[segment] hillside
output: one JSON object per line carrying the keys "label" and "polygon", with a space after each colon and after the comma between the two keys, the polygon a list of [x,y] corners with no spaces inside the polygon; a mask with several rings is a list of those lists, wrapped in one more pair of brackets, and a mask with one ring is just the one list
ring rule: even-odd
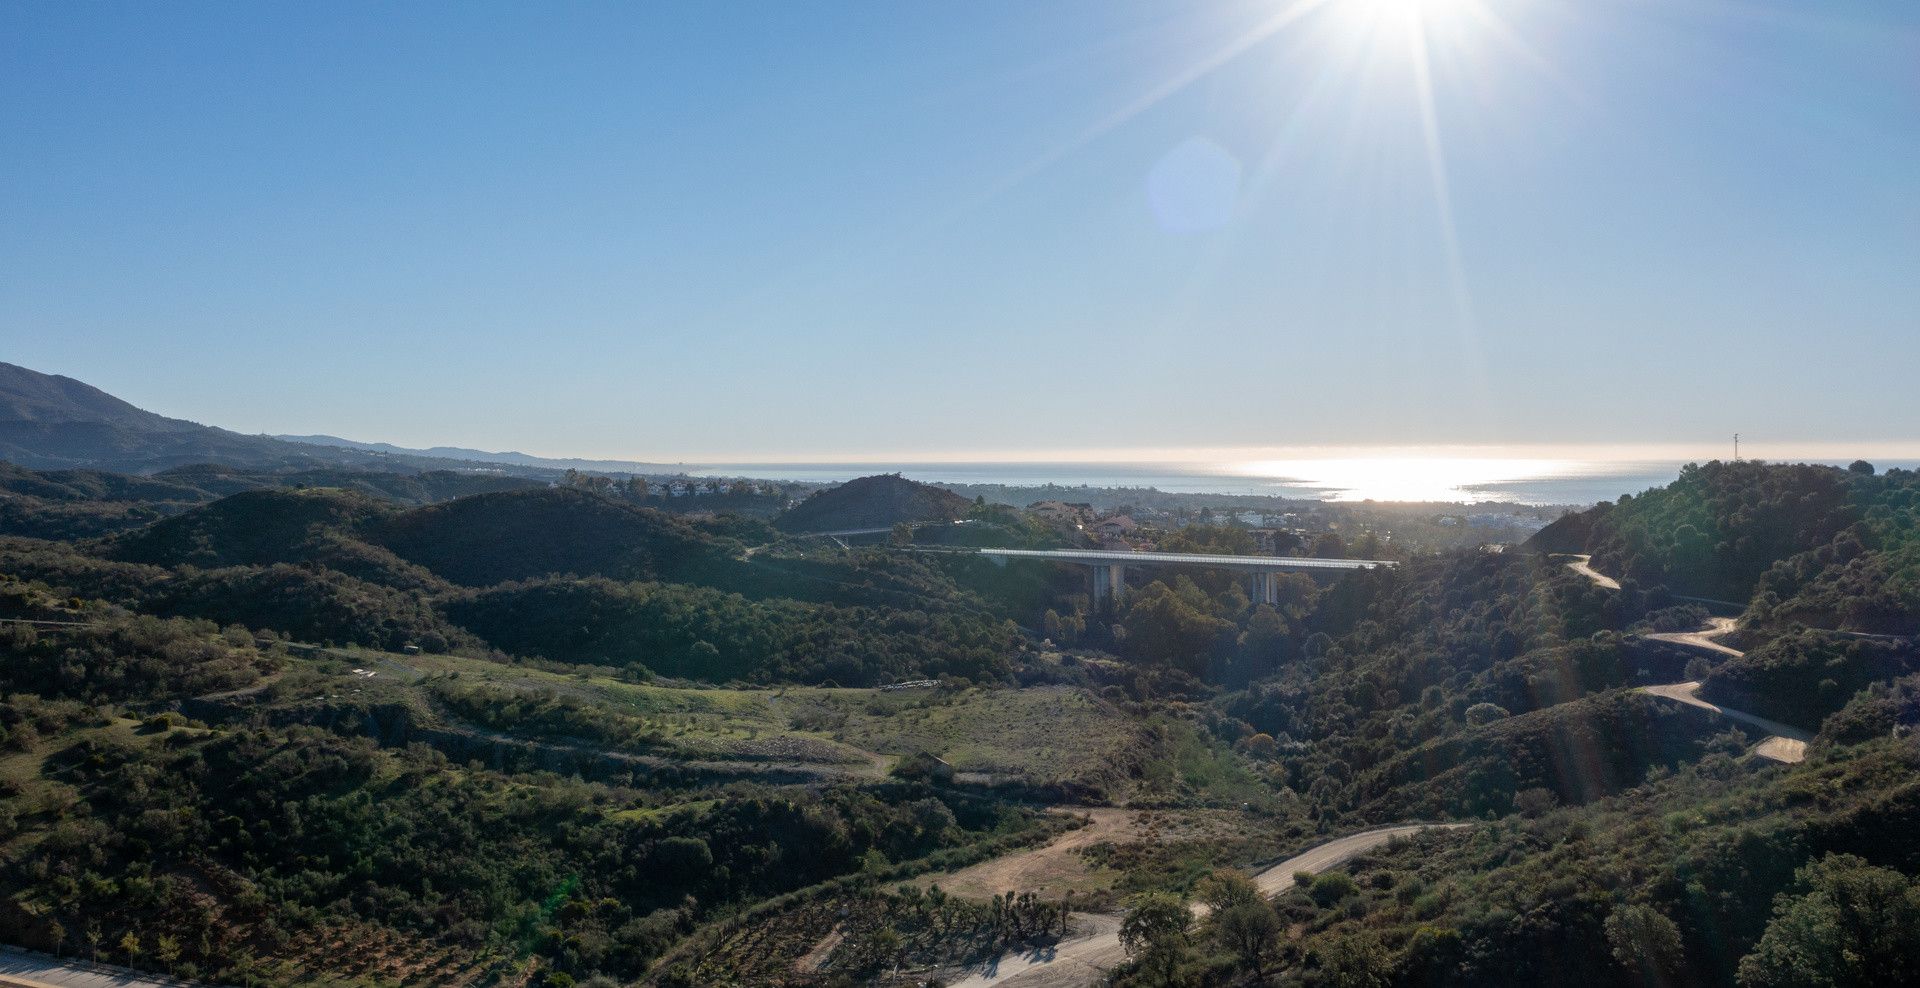
{"label": "hillside", "polygon": [[690,525],[662,512],[620,504],[601,496],[569,488],[555,488],[485,494],[422,508],[388,519],[370,537],[402,556],[462,585],[480,586],[557,574],[612,577],[630,580],[689,576],[722,567],[736,549],[695,530]]}
{"label": "hillside", "polygon": [[940,488],[906,479],[897,474],[883,474],[856,479],[817,493],[780,515],[775,522],[777,527],[790,532],[818,532],[889,527],[900,522],[952,521],[965,517],[972,504],[967,499]]}
{"label": "hillside", "polygon": [[35,469],[84,469],[146,475],[177,466],[211,463],[255,469],[305,469],[348,466],[360,469],[414,471],[462,467],[545,476],[558,473],[533,467],[405,455],[252,436],[164,416],[134,406],[99,389],[67,377],[42,373],[12,364],[0,363],[0,460]]}
{"label": "hillside", "polygon": [[[1777,615],[1812,586],[1839,616],[1906,591],[1820,575],[1775,601],[1801,566],[1847,568],[1834,547],[1859,538],[1847,560],[1900,559],[1914,485],[1906,473],[1707,466],[1658,491],[1566,520],[1545,537],[1622,570],[1613,589],[1540,553],[1453,550],[1327,581],[1290,579],[1279,606],[1253,604],[1239,582],[1197,569],[1144,570],[1127,594],[1093,611],[1080,574],[1039,563],[998,567],[958,553],[903,553],[788,538],[741,518],[686,519],[635,505],[624,491],[558,487],[481,493],[414,508],[343,488],[244,490],[105,539],[0,539],[0,614],[56,623],[0,629],[0,883],[0,940],[83,953],[97,927],[103,958],[230,983],[330,984],[339,942],[378,944],[352,963],[362,981],[498,984],[871,984],[896,965],[915,981],[968,982],[1000,956],[1043,957],[1062,927],[1111,931],[1160,904],[1214,908],[1152,954],[1114,955],[1113,984],[1251,987],[1339,984],[1759,985],[1744,972],[1828,951],[1884,960],[1886,946],[1834,946],[1826,929],[1775,912],[1857,886],[1901,902],[1920,855],[1910,821],[1919,793],[1920,649],[1904,640],[1792,628]],[[1461,825],[1367,851],[1318,878],[1249,895],[1235,881],[1277,860],[1409,820]],[[6,471],[20,498],[163,495],[241,475],[187,470],[152,480]],[[1672,590],[1748,578],[1753,603],[1728,652],[1675,643],[1707,613]],[[1769,753],[1763,733],[1669,692],[1698,680],[1705,700],[1797,725],[1811,738],[1796,762]],[[872,477],[854,491],[909,512],[922,486]],[[1703,556],[1675,555],[1706,527],[1747,543]],[[1919,914],[1890,920],[1882,945],[1920,936]]]}
{"label": "hillside", "polygon": [[291,470],[253,469],[205,464],[175,468],[144,476],[89,470],[33,470],[0,461],[0,534],[53,539],[78,539],[127,532],[233,494],[269,490],[330,489],[407,505],[430,504],[472,494],[545,487],[542,481],[480,473],[433,471],[417,474],[332,467]]}
{"label": "hillside", "polygon": [[1540,551],[1590,553],[1598,570],[1679,594],[1716,598],[1748,606],[1748,621],[1778,627],[1800,624],[1818,628],[1892,634],[1920,634],[1920,472],[1896,469],[1880,472],[1862,461],[1847,469],[1819,465],[1716,461],[1684,468],[1675,483],[1560,519],[1537,534],[1528,546]]}

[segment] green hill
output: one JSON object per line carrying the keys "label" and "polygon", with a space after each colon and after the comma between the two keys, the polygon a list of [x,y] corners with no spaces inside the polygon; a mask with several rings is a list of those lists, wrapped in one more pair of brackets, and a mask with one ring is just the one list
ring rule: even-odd
{"label": "green hill", "polygon": [[1664,585],[1676,593],[1751,603],[1748,620],[1778,627],[1796,623],[1833,629],[1904,634],[1920,633],[1920,473],[1897,469],[1877,473],[1865,462],[1848,469],[1817,465],[1716,461],[1684,468],[1675,483],[1564,518],[1538,533],[1529,545],[1544,551],[1591,552],[1598,570],[1649,586]]}
{"label": "green hill", "polygon": [[816,532],[884,528],[903,522],[953,521],[965,517],[972,504],[967,499],[944,489],[906,479],[897,474],[884,474],[855,479],[839,486],[818,492],[776,518],[776,526],[788,532]]}
{"label": "green hill", "polygon": [[554,488],[484,494],[417,509],[388,518],[372,529],[371,540],[455,583],[477,587],[556,574],[611,577],[618,579],[686,578],[720,569],[741,549],[734,543],[707,536],[685,522],[658,511],[624,505],[598,495],[570,488]]}

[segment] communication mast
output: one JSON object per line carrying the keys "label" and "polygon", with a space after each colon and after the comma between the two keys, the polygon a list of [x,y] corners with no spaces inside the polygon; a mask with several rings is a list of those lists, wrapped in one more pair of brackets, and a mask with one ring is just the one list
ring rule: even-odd
{"label": "communication mast", "polygon": [[1735,433],[1733,438],[1734,444],[1734,460],[1736,463],[1740,461],[1739,444],[1739,434]]}

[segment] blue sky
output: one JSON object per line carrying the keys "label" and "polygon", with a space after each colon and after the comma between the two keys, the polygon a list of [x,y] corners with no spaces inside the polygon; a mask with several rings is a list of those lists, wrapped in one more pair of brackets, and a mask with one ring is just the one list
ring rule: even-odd
{"label": "blue sky", "polygon": [[1720,442],[1733,430],[1778,441],[1894,441],[1920,438],[1920,4],[1659,0],[1384,0],[1187,4],[1100,2],[956,4],[5,4],[0,17],[0,359],[89,381],[149,409],[241,430],[664,460],[1035,455],[1058,450],[1335,444]]}

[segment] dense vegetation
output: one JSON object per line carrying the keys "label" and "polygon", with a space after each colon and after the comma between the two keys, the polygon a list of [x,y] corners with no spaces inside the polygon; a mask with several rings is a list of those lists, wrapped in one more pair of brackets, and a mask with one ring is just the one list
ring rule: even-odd
{"label": "dense vegetation", "polygon": [[895,473],[861,478],[818,492],[782,514],[776,523],[784,530],[794,532],[815,532],[889,527],[899,523],[959,520],[966,517],[972,505],[966,499],[941,488],[908,480]]}
{"label": "dense vegetation", "polygon": [[[943,551],[967,544],[1055,545],[1074,538],[1007,509],[961,502],[952,523],[893,533],[924,552],[789,538],[763,520],[654,511],[644,491],[584,481],[413,505],[361,491],[245,487],[114,530],[0,543],[0,776],[0,940],[229,980],[569,984],[579,980],[817,984],[950,975],[989,952],[1058,938],[1076,910],[1112,913],[1131,959],[1114,977],[1130,984],[1841,984],[1911,980],[1920,919],[1919,794],[1920,648],[1876,633],[1913,627],[1914,475],[1742,463],[1689,468],[1674,485],[1567,517],[1540,534],[1535,549],[1587,553],[1624,587],[1606,590],[1543,552],[1456,550],[1328,580],[1284,578],[1275,603],[1254,603],[1233,576],[1196,566],[1143,571],[1125,593],[1096,607],[1074,570]],[[1082,821],[1034,812],[1036,803],[1124,804],[1158,822],[1055,861],[1061,891],[962,898],[934,889],[967,864],[1014,852]],[[1241,870],[1341,833],[1413,819],[1468,824],[1384,846],[1270,899]],[[1806,761],[1782,766],[1751,753],[1762,732],[1636,688],[1703,679],[1706,698],[1814,733]],[[132,503],[176,495],[178,480],[16,473],[7,482],[48,503]],[[1710,605],[1744,607],[1735,658],[1648,637],[1698,627]],[[1163,537],[1182,552],[1248,552],[1244,529],[1198,524]]]}
{"label": "dense vegetation", "polygon": [[1590,551],[1603,571],[1622,574],[1647,585],[1663,584],[1678,592],[1749,603],[1749,618],[1755,623],[1905,634],[1920,633],[1920,473],[1899,469],[1878,473],[1863,461],[1846,470],[1822,466],[1716,462],[1685,468],[1676,483],[1564,520],[1540,535],[1538,543],[1564,551]]}

